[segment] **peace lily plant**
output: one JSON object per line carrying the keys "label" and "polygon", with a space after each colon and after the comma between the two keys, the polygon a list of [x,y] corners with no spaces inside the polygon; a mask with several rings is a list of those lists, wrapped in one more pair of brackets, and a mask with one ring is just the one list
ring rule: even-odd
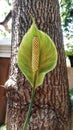
{"label": "peace lily plant", "polygon": [[20,69],[25,76],[28,80],[32,87],[31,99],[28,111],[25,122],[24,123],[23,130],[26,130],[27,126],[29,122],[31,111],[34,99],[36,89],[43,83],[44,78],[46,74],[47,73],[54,69],[57,63],[57,51],[55,45],[49,36],[45,33],[39,30],[36,25],[34,20],[33,18],[33,22],[30,28],[26,34],[24,36],[21,43],[19,48],[17,57],[18,61],[18,65]]}

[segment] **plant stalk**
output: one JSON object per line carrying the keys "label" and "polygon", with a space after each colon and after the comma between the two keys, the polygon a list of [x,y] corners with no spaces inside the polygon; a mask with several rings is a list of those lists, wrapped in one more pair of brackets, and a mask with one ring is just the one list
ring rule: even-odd
{"label": "plant stalk", "polygon": [[30,103],[28,111],[25,122],[23,128],[23,130],[26,130],[27,126],[28,125],[31,113],[33,103],[35,94],[35,88],[32,88],[31,100]]}

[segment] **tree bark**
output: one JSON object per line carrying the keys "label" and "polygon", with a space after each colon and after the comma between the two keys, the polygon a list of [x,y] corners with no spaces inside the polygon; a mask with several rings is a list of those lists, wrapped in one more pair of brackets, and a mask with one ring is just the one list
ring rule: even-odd
{"label": "tree bark", "polygon": [[11,88],[15,88],[8,92],[8,107],[7,126],[7,130],[22,130],[23,124],[25,120],[29,105],[31,96],[31,87],[27,80],[20,71],[17,64],[17,56],[18,48],[22,39],[23,35],[26,33],[30,26],[32,22],[31,21],[30,15],[31,13],[34,17],[38,28],[50,35],[51,39],[52,38],[56,45],[58,52],[58,61],[57,66],[53,71],[46,75],[46,76],[43,83],[36,91],[34,103],[31,116],[30,121],[28,125],[27,130],[70,130],[70,107],[68,91],[68,82],[66,65],[63,44],[63,39],[61,27],[61,22],[60,17],[58,0],[14,0],[13,4],[12,19],[13,19],[12,24],[12,46],[11,63],[9,79],[10,85],[7,87]]}

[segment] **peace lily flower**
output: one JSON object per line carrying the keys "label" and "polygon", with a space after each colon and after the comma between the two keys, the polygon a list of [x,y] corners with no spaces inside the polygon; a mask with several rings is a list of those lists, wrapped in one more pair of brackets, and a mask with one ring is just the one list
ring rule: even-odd
{"label": "peace lily flower", "polygon": [[26,34],[24,36],[20,45],[18,52],[18,65],[20,69],[25,76],[28,80],[30,83],[32,87],[32,91],[31,100],[29,108],[25,122],[23,128],[23,130],[26,130],[27,125],[29,121],[31,110],[34,98],[36,88],[40,86],[43,82],[44,78],[46,74],[47,73],[54,69],[57,63],[57,51],[54,43],[49,36],[45,33],[39,30],[36,25],[33,19],[33,22],[30,28]]}

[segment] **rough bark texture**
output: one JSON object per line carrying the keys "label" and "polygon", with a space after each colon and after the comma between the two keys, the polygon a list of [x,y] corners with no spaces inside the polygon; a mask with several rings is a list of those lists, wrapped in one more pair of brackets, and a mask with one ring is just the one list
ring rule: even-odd
{"label": "rough bark texture", "polygon": [[38,27],[38,28],[50,35],[50,36],[54,41],[56,45],[58,52],[58,63],[56,68],[50,73],[46,75],[43,85],[39,87],[36,91],[35,99],[29,124],[27,130],[70,130],[70,115],[69,106],[68,85],[67,72],[66,68],[64,52],[62,36],[61,24],[59,10],[58,0],[14,0],[13,5],[13,10],[12,15],[13,19],[12,38],[12,50],[11,61],[10,78],[12,82],[10,82],[12,87],[13,87],[17,90],[11,90],[8,94],[8,111],[7,126],[7,130],[22,130],[23,124],[25,120],[29,105],[31,96],[31,87],[27,80],[26,79],[19,70],[18,68],[17,61],[17,53],[19,45],[23,36],[27,31],[31,24],[30,12],[35,18],[36,23]]}

